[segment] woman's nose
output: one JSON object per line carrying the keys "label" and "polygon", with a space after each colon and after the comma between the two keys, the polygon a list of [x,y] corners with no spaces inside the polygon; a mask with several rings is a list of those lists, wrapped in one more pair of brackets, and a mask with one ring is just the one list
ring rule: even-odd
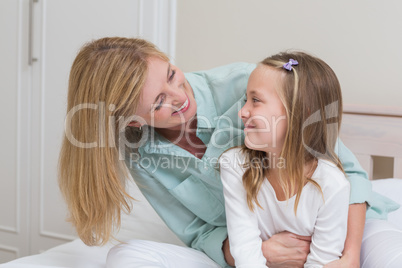
{"label": "woman's nose", "polygon": [[176,106],[178,107],[182,105],[185,98],[185,93],[176,86],[171,86],[170,88],[169,86],[169,91],[168,95],[170,96],[171,100],[171,104],[176,107]]}

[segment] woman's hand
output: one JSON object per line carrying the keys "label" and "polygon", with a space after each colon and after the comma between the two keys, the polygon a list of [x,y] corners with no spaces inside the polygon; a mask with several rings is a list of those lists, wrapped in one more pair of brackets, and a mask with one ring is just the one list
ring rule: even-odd
{"label": "woman's hand", "polygon": [[[267,260],[267,266],[271,268],[294,268],[303,267],[310,250],[311,236],[303,236],[297,235],[286,231],[274,235],[270,238],[262,243],[262,251],[264,256]],[[227,238],[223,243],[222,249],[224,253],[225,259],[229,265],[234,266],[235,264],[234,260],[230,252],[229,238]]]}
{"label": "woman's hand", "polygon": [[225,261],[231,266],[235,266],[235,262],[233,256],[231,255],[230,248],[229,240],[230,239],[226,238],[223,243],[222,249],[224,254]]}
{"label": "woman's hand", "polygon": [[278,267],[282,268],[291,267],[303,267],[310,250],[311,236],[302,236],[291,233],[286,231],[276,234],[267,240],[263,242],[262,247],[263,254],[267,261],[267,266],[274,268]]}

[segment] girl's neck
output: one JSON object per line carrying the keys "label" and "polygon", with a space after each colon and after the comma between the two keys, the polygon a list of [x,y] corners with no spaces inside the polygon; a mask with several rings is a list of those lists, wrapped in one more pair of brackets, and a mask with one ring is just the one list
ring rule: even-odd
{"label": "girl's neck", "polygon": [[[282,172],[282,178],[280,178],[280,168],[276,167],[273,167],[266,171],[266,177],[270,183],[274,190],[278,201],[284,201],[286,200],[286,196],[284,190],[283,190],[281,185],[280,180],[285,180],[289,177],[288,176],[285,169]],[[308,178],[311,178],[317,168],[318,162],[315,158],[305,164],[304,167],[304,176]],[[291,193],[290,192],[290,197],[294,196],[297,192],[295,191]],[[296,188],[300,185],[296,185],[295,189]],[[304,186],[307,182],[303,184],[303,188]]]}

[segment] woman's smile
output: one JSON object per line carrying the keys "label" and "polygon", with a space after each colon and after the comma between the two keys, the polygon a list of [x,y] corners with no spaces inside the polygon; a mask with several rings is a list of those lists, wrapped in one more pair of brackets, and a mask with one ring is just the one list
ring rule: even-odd
{"label": "woman's smile", "polygon": [[186,100],[181,107],[171,114],[174,115],[178,115],[178,114],[186,112],[189,108],[190,106],[190,102],[188,98]]}
{"label": "woman's smile", "polygon": [[[142,123],[159,129],[179,129],[196,116],[197,106],[191,86],[187,82],[183,72],[175,66],[161,59],[155,57],[148,59],[148,74],[141,92],[146,92],[146,94],[142,94],[141,101],[137,107],[135,114],[137,117],[142,119]],[[138,122],[135,122],[131,125],[138,124]]]}

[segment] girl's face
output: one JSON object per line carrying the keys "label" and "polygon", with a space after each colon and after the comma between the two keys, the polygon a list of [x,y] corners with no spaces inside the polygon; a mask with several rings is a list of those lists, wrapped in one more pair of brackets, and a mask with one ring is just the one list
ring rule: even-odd
{"label": "girl's face", "polygon": [[251,74],[248,81],[247,92],[247,101],[238,114],[245,126],[245,144],[248,148],[256,150],[275,153],[279,156],[282,149],[287,129],[287,120],[285,108],[277,93],[276,88],[280,87],[281,77],[281,73],[273,68],[263,65],[259,65]]}
{"label": "girl's face", "polygon": [[191,87],[186,80],[182,71],[175,66],[167,62],[156,57],[148,58],[148,74],[142,91],[142,95],[135,114],[137,119],[128,125],[138,126],[147,125],[157,128],[161,128],[176,129],[180,130],[183,125],[196,115],[197,105]]}

